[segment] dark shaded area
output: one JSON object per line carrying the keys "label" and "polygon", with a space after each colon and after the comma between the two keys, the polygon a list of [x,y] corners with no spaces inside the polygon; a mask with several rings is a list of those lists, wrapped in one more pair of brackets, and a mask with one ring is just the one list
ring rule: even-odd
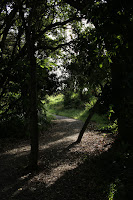
{"label": "dark shaded area", "polygon": [[[31,172],[25,167],[28,160],[29,150],[29,145],[27,141],[14,140],[3,140],[3,151],[1,148],[0,161],[0,194],[1,200],[31,200],[29,199],[38,200],[45,200],[43,199],[52,200],[100,200],[108,200],[109,196],[112,191],[112,185],[117,191],[114,196],[114,200],[125,200],[132,199],[133,191],[133,152],[131,147],[125,143],[118,143],[117,140],[107,152],[106,147],[112,145],[107,142],[104,146],[102,152],[100,149],[96,149],[92,152],[88,153],[86,151],[82,151],[82,144],[71,143],[66,138],[74,135],[77,130],[81,128],[82,122],[75,120],[65,118],[65,119],[54,120],[51,129],[44,134],[46,135],[41,135],[41,144],[39,165],[38,170]],[[59,167],[68,166],[60,176],[58,174],[62,168]],[[92,145],[91,141],[87,141],[86,148]],[[58,170],[54,174],[54,178],[51,174],[54,169]],[[92,137],[95,135],[100,135],[100,133],[95,133]],[[75,162],[75,167],[71,168]],[[96,143],[99,141],[92,141]]]}
{"label": "dark shaded area", "polygon": [[[54,183],[48,187],[41,179],[41,182],[38,175],[42,173],[45,174],[51,171],[53,166],[58,166],[61,159],[65,161],[69,159],[68,154],[70,148],[59,152],[57,148],[44,150],[40,153],[46,158],[45,163],[41,162],[37,171],[30,173],[22,168],[26,162],[26,155],[6,155],[0,156],[1,161],[0,164],[1,165],[0,169],[1,173],[0,178],[0,192],[1,200],[8,199],[20,200],[37,199],[44,200],[42,199],[55,200],[57,199],[62,200],[74,200],[78,199],[87,200],[104,200],[108,199],[110,187],[112,183],[116,184],[116,187],[118,191],[114,197],[114,199],[120,199],[127,200],[132,198],[133,192],[133,176],[132,172],[133,166],[133,155],[131,149],[129,151],[127,144],[116,145],[114,144],[110,150],[101,154],[89,156],[90,155],[84,155],[83,163],[78,165],[78,167],[72,170],[69,170]],[[38,176],[38,181],[30,182],[30,181],[34,176]],[[77,152],[71,153],[79,156],[83,156],[82,152],[81,155]],[[6,165],[4,163],[5,159],[7,160]]]}

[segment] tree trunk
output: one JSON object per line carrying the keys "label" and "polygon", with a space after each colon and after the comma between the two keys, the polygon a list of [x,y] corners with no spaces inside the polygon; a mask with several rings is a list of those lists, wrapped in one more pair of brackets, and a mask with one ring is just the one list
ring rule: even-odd
{"label": "tree trunk", "polygon": [[38,122],[37,105],[37,94],[36,77],[36,61],[34,57],[33,59],[30,64],[31,64],[31,68],[30,79],[31,77],[30,85],[31,83],[30,92],[30,105],[31,103],[30,108],[31,108],[30,111],[30,129],[31,145],[31,150],[30,161],[30,165],[34,168],[38,167],[37,166],[38,158]]}
{"label": "tree trunk", "polygon": [[108,84],[110,83],[107,82],[102,89],[102,92],[99,97],[96,103],[91,109],[89,112],[89,115],[86,120],[79,134],[77,141],[74,143],[80,143],[80,142],[87,127],[92,117],[97,110],[98,106],[99,108],[100,103],[102,100],[103,99],[107,97],[108,93],[108,87],[109,89]]}
{"label": "tree trunk", "polygon": [[[121,67],[121,71],[116,71],[116,67],[118,70],[118,66],[115,66],[113,70],[112,70],[116,77],[112,76],[113,86],[113,96],[115,108],[115,110],[118,120],[118,129],[120,138],[126,142],[133,144],[133,89],[131,86],[131,88],[127,85],[124,83],[122,84],[120,79],[119,78],[122,71],[124,72]],[[127,77],[125,81],[128,83],[129,79],[128,81]],[[130,76],[130,73],[127,73],[127,76]],[[132,85],[133,83],[133,78],[132,80]],[[132,70],[132,74],[133,76],[133,72]]]}
{"label": "tree trunk", "polygon": [[29,76],[30,74],[29,95],[30,96],[29,101],[30,105],[29,106],[29,129],[31,141],[31,149],[29,162],[29,166],[31,169],[35,169],[37,168],[38,156],[38,123],[37,104],[37,74],[36,70],[37,67],[35,53],[35,40],[34,42],[35,35],[35,31],[33,25],[32,27],[32,22],[33,10],[30,11],[30,14],[27,22],[27,19],[25,19],[21,3],[20,2],[19,9],[20,15],[22,19],[24,28],[25,28],[26,40],[26,44],[28,59],[28,63],[30,67],[30,71]]}
{"label": "tree trunk", "polygon": [[77,140],[76,143],[80,143],[84,133],[89,123],[97,108],[100,102],[100,100],[99,98],[93,108],[91,108],[89,115],[86,120],[80,132]]}
{"label": "tree trunk", "polygon": [[118,128],[120,139],[130,144],[133,144],[133,55],[132,57],[133,43],[132,35],[133,29],[133,25],[130,24],[129,28],[128,29],[129,33],[128,36],[128,48],[123,49],[123,62],[118,56],[117,61],[115,58],[112,67],[112,78],[113,100],[115,107],[115,111],[118,118]]}
{"label": "tree trunk", "polygon": [[27,37],[28,41],[27,40],[28,53],[30,64],[30,106],[29,104],[30,108],[29,125],[30,136],[31,140],[31,149],[30,156],[29,165],[32,169],[36,169],[37,168],[38,156],[38,122],[37,105],[37,84],[36,69],[37,65],[36,64],[35,52],[34,48],[33,33],[27,35],[29,36]]}

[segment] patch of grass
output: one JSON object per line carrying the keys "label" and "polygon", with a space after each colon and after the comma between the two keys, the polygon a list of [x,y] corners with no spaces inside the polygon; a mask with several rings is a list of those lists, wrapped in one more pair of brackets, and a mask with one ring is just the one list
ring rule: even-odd
{"label": "patch of grass", "polygon": [[64,95],[60,94],[56,96],[48,96],[46,102],[45,107],[46,105],[46,110],[49,112],[47,113],[56,114],[58,115],[60,111],[62,111],[64,107],[63,102],[63,96]]}
{"label": "patch of grass", "polygon": [[49,96],[47,98],[48,103],[49,101],[49,105],[53,105],[62,103],[63,101],[64,96],[61,94],[57,95],[55,95]]}
{"label": "patch of grass", "polygon": [[[78,119],[84,122],[88,116],[89,114],[89,110],[93,105],[95,103],[95,99],[93,97],[91,102],[90,100],[90,103],[86,103],[85,108],[65,108],[64,105],[64,96],[61,94],[60,94],[56,96],[48,96],[47,99],[46,108],[48,112],[49,113],[64,116],[76,119]],[[106,116],[107,115],[100,115],[96,113],[95,113],[92,118],[91,121],[93,121],[97,123],[99,127],[102,127],[108,124],[108,120]]]}

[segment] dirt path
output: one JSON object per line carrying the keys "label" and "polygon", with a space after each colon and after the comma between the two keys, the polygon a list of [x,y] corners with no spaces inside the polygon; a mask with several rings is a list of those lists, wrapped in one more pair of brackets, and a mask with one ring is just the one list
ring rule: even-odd
{"label": "dirt path", "polygon": [[[101,169],[93,162],[96,157],[100,157],[101,154],[107,151],[110,146],[109,144],[113,141],[113,139],[97,132],[91,131],[86,131],[83,138],[81,143],[74,146],[70,148],[67,147],[76,140],[78,136],[80,130],[83,124],[81,121],[59,116],[56,116],[57,120],[53,120],[52,126],[44,133],[40,134],[40,148],[39,171],[32,173],[23,173],[23,166],[26,164],[30,150],[29,141],[18,141],[11,143],[11,141],[1,141],[2,145],[0,156],[0,199],[3,200],[5,199],[8,200],[12,199],[17,200],[38,200],[36,199],[43,200],[81,200],[79,199],[86,200],[98,200],[103,199],[104,192],[99,190],[99,184],[100,180],[103,188],[104,188],[103,180],[104,172],[101,165]],[[93,128],[91,123],[90,128]],[[98,192],[102,192],[102,194]]]}

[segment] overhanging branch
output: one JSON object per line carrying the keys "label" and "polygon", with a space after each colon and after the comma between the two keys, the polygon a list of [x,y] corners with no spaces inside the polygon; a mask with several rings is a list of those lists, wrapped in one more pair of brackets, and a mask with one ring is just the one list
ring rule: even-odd
{"label": "overhanging branch", "polygon": [[36,50],[41,49],[45,50],[49,50],[54,51],[63,47],[68,46],[72,44],[76,43],[76,41],[72,41],[68,42],[65,43],[61,44],[60,44],[55,47],[49,45],[45,45],[45,47],[43,46],[39,46],[39,48],[36,48]]}
{"label": "overhanging branch", "polygon": [[59,26],[63,26],[69,23],[70,22],[75,20],[79,21],[83,18],[81,17],[75,16],[73,17],[68,19],[68,20],[61,22],[56,22],[53,24],[48,25],[48,26],[37,35],[37,38],[41,37],[43,34],[50,30],[54,28],[57,28]]}

